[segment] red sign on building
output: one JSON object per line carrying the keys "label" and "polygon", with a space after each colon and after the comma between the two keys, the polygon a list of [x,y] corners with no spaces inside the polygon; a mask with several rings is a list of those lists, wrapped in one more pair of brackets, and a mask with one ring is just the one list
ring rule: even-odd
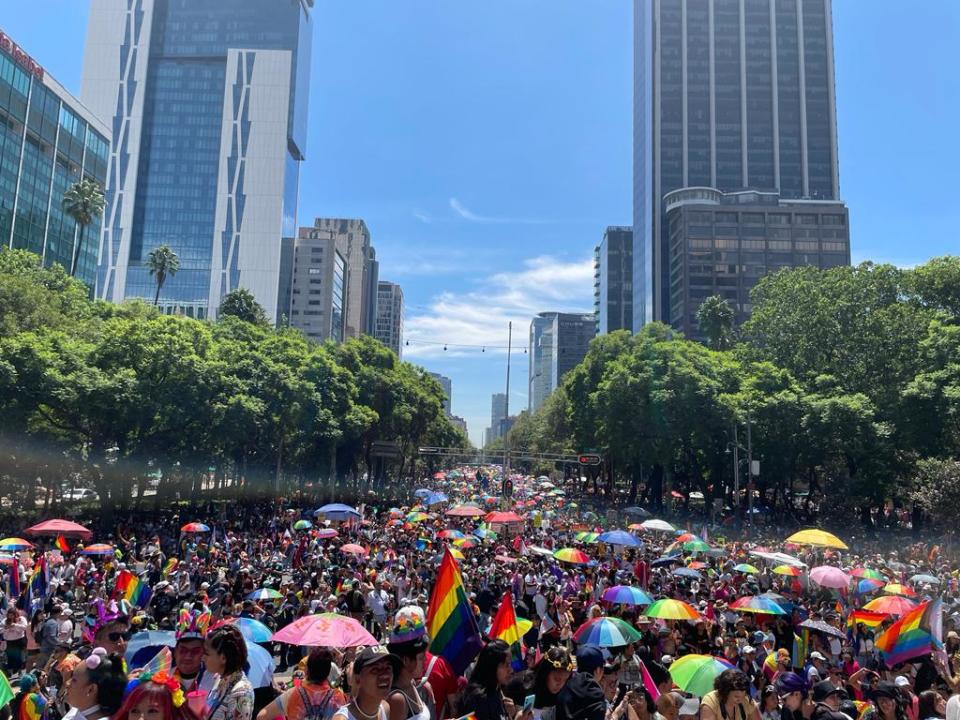
{"label": "red sign on building", "polygon": [[25,52],[7,35],[0,30],[0,49],[9,54],[20,65],[30,73],[40,80],[44,78],[44,69]]}

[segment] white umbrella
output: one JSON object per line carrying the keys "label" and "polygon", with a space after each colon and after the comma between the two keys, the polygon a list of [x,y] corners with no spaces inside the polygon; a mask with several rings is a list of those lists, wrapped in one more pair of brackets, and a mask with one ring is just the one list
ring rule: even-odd
{"label": "white umbrella", "polygon": [[532,553],[545,556],[553,556],[553,551],[543,547],[537,546],[529,546],[528,549]]}
{"label": "white umbrella", "polygon": [[778,564],[785,564],[797,567],[807,567],[806,563],[792,556],[779,552],[750,551],[750,555],[762,558]]}
{"label": "white umbrella", "polygon": [[650,519],[642,522],[641,525],[644,529],[665,532],[675,532],[675,528],[669,523],[663,520],[657,519]]}

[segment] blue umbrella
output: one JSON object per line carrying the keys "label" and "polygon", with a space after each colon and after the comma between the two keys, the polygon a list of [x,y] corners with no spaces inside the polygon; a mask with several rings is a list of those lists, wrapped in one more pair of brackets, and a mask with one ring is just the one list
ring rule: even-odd
{"label": "blue umbrella", "polygon": [[638,539],[628,532],[621,530],[612,530],[599,534],[598,541],[610,544],[634,547],[643,545]]}
{"label": "blue umbrella", "polygon": [[422,498],[426,497],[430,495],[432,491],[426,488],[420,488],[415,490],[414,495],[418,498]]}
{"label": "blue umbrella", "polygon": [[245,669],[247,676],[254,688],[271,686],[275,665],[273,659],[268,651],[263,647],[247,640],[248,662],[249,667]]}
{"label": "blue umbrella", "polygon": [[441,492],[433,492],[426,496],[425,504],[429,506],[442,503],[448,501],[448,496]]}
{"label": "blue umbrella", "polygon": [[158,653],[164,646],[174,648],[176,644],[176,636],[174,631],[143,631],[132,635],[128,643],[125,658],[129,667],[134,669],[142,667]]}
{"label": "blue umbrella", "polygon": [[683,577],[698,579],[702,579],[702,575],[697,571],[686,567],[682,567],[674,570],[672,572],[673,575]]}
{"label": "blue umbrella", "polygon": [[360,513],[354,508],[345,504],[339,503],[333,503],[322,506],[314,512],[314,515],[322,515],[328,519],[333,520],[347,520],[360,517]]}
{"label": "blue umbrella", "polygon": [[676,563],[682,563],[682,557],[678,555],[672,556],[665,556],[653,561],[651,564],[652,567],[659,567],[668,565]]}

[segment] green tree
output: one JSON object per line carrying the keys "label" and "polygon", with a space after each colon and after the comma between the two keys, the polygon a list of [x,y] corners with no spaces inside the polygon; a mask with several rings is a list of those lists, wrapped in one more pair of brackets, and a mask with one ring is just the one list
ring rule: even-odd
{"label": "green tree", "polygon": [[226,294],[223,298],[218,310],[218,317],[230,316],[255,325],[268,326],[268,322],[265,311],[250,291],[244,288],[239,288]]}
{"label": "green tree", "polygon": [[87,227],[103,215],[105,204],[104,196],[101,187],[91,179],[82,179],[71,186],[64,195],[62,203],[63,210],[73,219],[78,229],[78,238],[73,251],[69,273],[71,277],[75,276],[85,237]]}
{"label": "green tree", "polygon": [[155,278],[157,288],[155,293],[154,306],[158,306],[159,296],[162,288],[167,278],[175,276],[180,267],[180,263],[178,255],[167,245],[162,245],[149,252],[147,264],[151,276]]}
{"label": "green tree", "polygon": [[960,504],[960,461],[953,459],[941,459],[929,458],[919,461],[913,480],[912,498],[936,523],[952,530],[956,523],[956,511]]}
{"label": "green tree", "polygon": [[733,334],[735,319],[735,310],[722,296],[714,295],[705,299],[700,305],[697,311],[697,320],[699,329],[706,338],[709,346],[714,350],[727,350],[733,343]]}

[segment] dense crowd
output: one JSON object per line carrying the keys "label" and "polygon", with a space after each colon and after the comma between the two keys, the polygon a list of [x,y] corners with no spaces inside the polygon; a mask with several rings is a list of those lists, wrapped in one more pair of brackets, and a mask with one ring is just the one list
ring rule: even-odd
{"label": "dense crowd", "polygon": [[[359,507],[329,506],[322,512],[287,501],[210,505],[182,518],[175,509],[139,516],[81,537],[60,533],[32,538],[32,548],[1,540],[5,617],[2,627],[5,714],[18,720],[269,720],[280,717],[316,720],[440,720],[469,716],[491,720],[960,720],[959,557],[931,541],[887,549],[827,542],[785,544],[785,537],[723,537],[724,527],[675,528],[663,521],[640,523],[644,511],[599,517],[582,509],[545,478],[516,478],[506,499],[491,467],[486,477],[467,470],[437,477],[393,508],[373,501]],[[428,632],[437,607],[437,568],[455,558],[462,584],[462,599],[482,641],[459,668],[464,650]],[[915,634],[924,642],[909,658],[880,645],[898,620],[920,607],[932,608]],[[331,640],[341,630],[369,640]]]}

